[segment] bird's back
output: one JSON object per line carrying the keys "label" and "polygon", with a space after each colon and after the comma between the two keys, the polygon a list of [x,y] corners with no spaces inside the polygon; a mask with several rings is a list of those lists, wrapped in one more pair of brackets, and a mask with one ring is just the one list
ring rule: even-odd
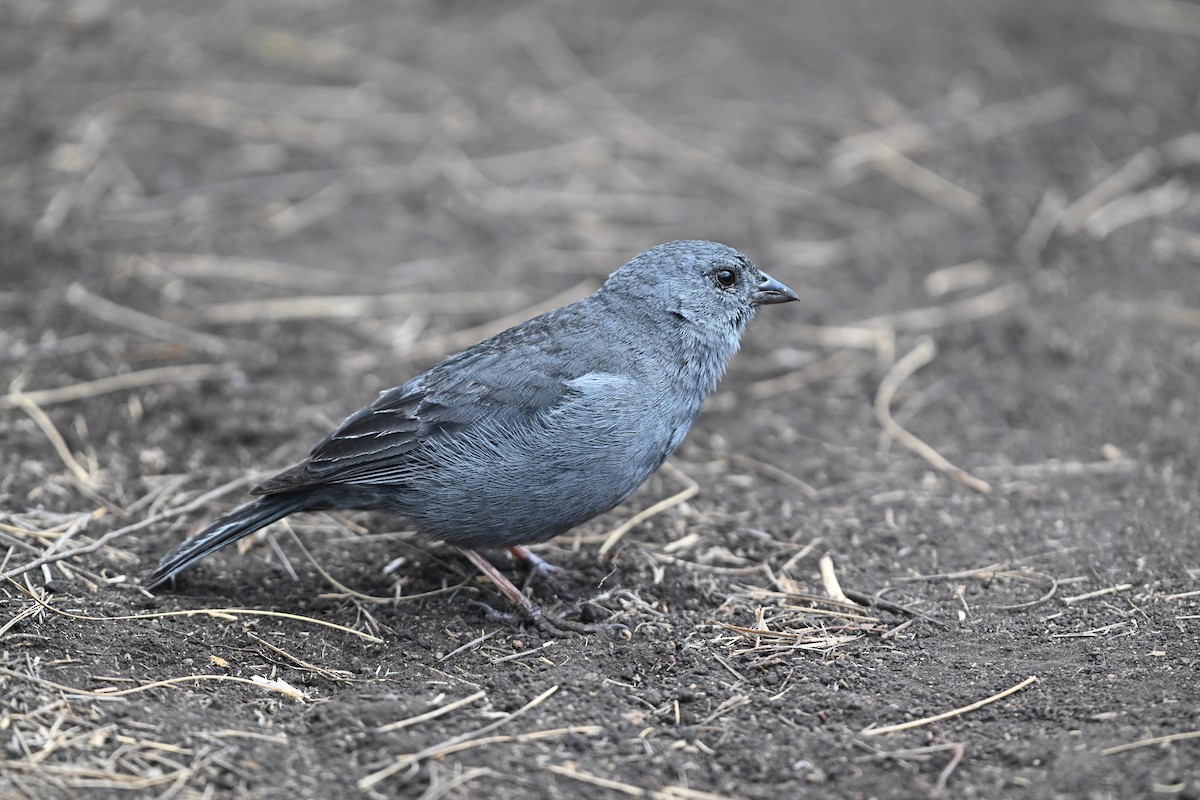
{"label": "bird's back", "polygon": [[376,402],[347,419],[336,431],[314,447],[308,460],[262,484],[262,494],[325,487],[332,507],[389,507],[413,519],[427,534],[466,546],[504,546],[550,538],[618,504],[632,493],[680,443],[700,409],[708,386],[680,361],[678,320],[662,319],[601,292],[505,331],[452,357],[404,385],[383,393]]}

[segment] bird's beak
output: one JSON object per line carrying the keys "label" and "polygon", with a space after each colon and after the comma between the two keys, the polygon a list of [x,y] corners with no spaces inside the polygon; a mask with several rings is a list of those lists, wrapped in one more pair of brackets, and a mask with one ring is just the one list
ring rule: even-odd
{"label": "bird's beak", "polygon": [[751,302],[755,305],[775,304],[793,301],[799,301],[798,295],[788,287],[765,273],[761,273],[761,277],[757,286],[750,294]]}

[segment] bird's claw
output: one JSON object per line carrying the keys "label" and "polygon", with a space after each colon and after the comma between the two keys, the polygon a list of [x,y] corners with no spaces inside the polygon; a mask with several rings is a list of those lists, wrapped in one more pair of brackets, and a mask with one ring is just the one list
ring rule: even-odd
{"label": "bird's claw", "polygon": [[562,615],[552,616],[545,614],[540,607],[534,606],[529,610],[505,612],[479,600],[469,600],[470,605],[481,608],[490,620],[515,625],[530,621],[536,627],[546,633],[556,637],[562,637],[569,634],[588,635],[601,633],[619,636],[627,640],[633,636],[629,627],[621,623],[585,623],[569,619]]}

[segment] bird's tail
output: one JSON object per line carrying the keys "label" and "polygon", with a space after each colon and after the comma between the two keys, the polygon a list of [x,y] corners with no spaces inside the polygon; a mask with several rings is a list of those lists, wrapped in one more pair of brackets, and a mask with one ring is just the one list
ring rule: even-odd
{"label": "bird's tail", "polygon": [[150,578],[149,588],[153,588],[169,580],[218,550],[292,513],[306,509],[313,505],[311,494],[305,492],[287,492],[266,495],[236,508],[220,518],[162,558]]}

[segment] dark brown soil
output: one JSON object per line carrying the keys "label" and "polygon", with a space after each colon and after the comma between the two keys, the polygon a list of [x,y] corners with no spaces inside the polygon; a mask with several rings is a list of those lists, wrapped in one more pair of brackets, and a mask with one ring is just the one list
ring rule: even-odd
{"label": "dark brown soil", "polygon": [[[713,798],[853,797],[1200,798],[1200,5],[1175,0],[641,3],[140,2],[11,0],[0,6],[0,470],[0,638],[0,797]],[[606,562],[599,549],[613,528],[685,486],[678,474],[659,473],[628,504],[538,550],[568,571],[532,583],[531,595],[557,614],[626,624],[629,636],[557,637],[491,618],[473,601],[502,602],[453,549],[409,536],[402,521],[375,514],[303,515],[207,562],[154,597],[140,587],[156,558],[242,496],[237,479],[286,467],[342,416],[488,331],[585,292],[631,255],[657,242],[693,236],[729,242],[800,292],[803,304],[766,310],[673,466],[700,485],[695,496],[632,527]],[[819,567],[825,557],[846,593],[869,607],[833,603]]]}

